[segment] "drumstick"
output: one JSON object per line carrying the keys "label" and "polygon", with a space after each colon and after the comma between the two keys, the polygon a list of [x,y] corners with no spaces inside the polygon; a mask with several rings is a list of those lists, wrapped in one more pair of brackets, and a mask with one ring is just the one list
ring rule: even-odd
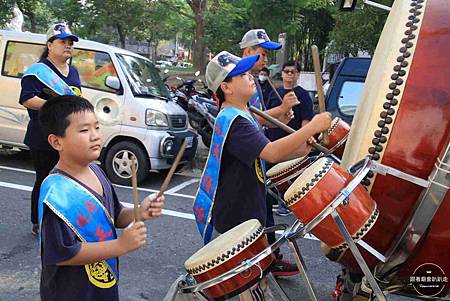
{"label": "drumstick", "polygon": [[283,102],[283,100],[281,96],[278,92],[274,85],[273,84],[269,77],[268,76],[267,80],[269,84],[275,93],[278,98],[279,98],[280,102]]}
{"label": "drumstick", "polygon": [[131,159],[132,183],[133,194],[134,212],[134,218],[135,222],[140,221],[139,203],[138,196],[137,184],[136,165],[136,160],[133,156]]}
{"label": "drumstick", "polygon": [[[265,113],[251,106],[250,105],[249,110],[252,112],[256,114],[275,125],[290,134],[297,132],[295,130],[276,119]],[[308,142],[312,147],[316,149],[325,154],[329,153],[329,150],[321,145],[315,142],[314,143],[310,143]]]}
{"label": "drumstick", "polygon": [[[319,110],[320,114],[326,111],[325,104],[325,99],[324,95],[323,88],[321,73],[319,53],[318,48],[316,45],[312,45],[311,47],[315,76],[318,96]],[[322,134],[322,143],[326,145],[327,144],[329,139],[328,136],[328,130],[325,130]]]}
{"label": "drumstick", "polygon": [[176,157],[162,185],[157,195],[157,198],[163,195],[163,194],[166,190],[167,189],[171,179],[183,155],[187,144],[186,140],[184,140]]}

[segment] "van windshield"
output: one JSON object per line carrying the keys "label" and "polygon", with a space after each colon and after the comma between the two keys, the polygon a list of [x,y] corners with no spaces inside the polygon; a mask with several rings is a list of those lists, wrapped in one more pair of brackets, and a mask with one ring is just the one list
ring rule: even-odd
{"label": "van windshield", "polygon": [[160,77],[158,71],[150,61],[130,55],[121,54],[117,54],[119,61],[122,66],[132,90],[134,96],[141,97],[157,97],[166,99],[170,98],[168,89],[167,88]]}

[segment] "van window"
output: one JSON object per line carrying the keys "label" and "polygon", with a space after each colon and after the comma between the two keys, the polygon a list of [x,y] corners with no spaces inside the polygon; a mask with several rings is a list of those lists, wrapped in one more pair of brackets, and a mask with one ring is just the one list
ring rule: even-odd
{"label": "van window", "polygon": [[117,54],[119,61],[122,66],[128,81],[130,85],[134,96],[145,97],[157,97],[167,99],[171,98],[170,97],[168,90],[161,78],[157,70],[150,61],[134,56],[122,54]]}
{"label": "van window", "polygon": [[40,57],[44,50],[44,45],[9,41],[7,44],[5,58],[3,67],[2,71],[2,75],[8,76],[17,77],[21,78],[25,70],[34,63],[38,62]]}
{"label": "van window", "polygon": [[110,92],[114,92],[116,91],[110,88],[105,85],[105,78],[108,76],[113,76],[118,77],[110,56],[107,53],[82,49],[75,49],[72,60],[73,65],[78,69],[82,86],[84,87],[96,89],[105,91]]}
{"label": "van window", "polygon": [[338,100],[338,107],[341,112],[345,115],[352,116],[355,114],[356,108],[359,101],[364,84],[364,82],[359,82],[347,81],[343,83],[343,84]]}

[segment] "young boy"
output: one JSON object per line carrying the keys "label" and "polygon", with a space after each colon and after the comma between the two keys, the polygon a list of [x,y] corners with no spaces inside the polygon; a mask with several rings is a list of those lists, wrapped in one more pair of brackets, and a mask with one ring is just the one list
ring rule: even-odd
{"label": "young boy", "polygon": [[[99,157],[101,146],[101,139],[99,127],[92,104],[86,99],[76,96],[60,96],[48,100],[40,111],[40,122],[50,144],[59,154],[59,161],[42,184],[39,201],[39,229],[41,245],[41,256],[42,268],[40,288],[41,300],[118,300],[118,257],[143,246],[146,241],[146,225],[142,222],[133,222],[133,209],[122,207],[111,184],[101,169],[91,162]],[[161,214],[164,198],[146,197],[140,207],[141,220],[148,220]],[[116,228],[125,228],[121,236],[117,237]]]}
{"label": "young boy", "polygon": [[[208,159],[194,203],[194,211],[199,229],[205,243],[209,242],[212,237],[225,232],[238,225],[250,219],[257,218],[264,226],[266,222],[265,179],[264,160],[274,163],[296,158],[309,153],[309,147],[305,144],[315,134],[329,128],[331,121],[331,117],[329,113],[318,114],[304,127],[296,132],[271,143],[265,136],[260,127],[248,109],[249,100],[255,92],[255,83],[252,76],[248,72],[259,58],[259,55],[251,56],[242,59],[224,51],[214,57],[209,63],[206,70],[206,79],[208,86],[217,96],[221,110],[217,117]],[[247,291],[242,294],[250,297],[253,294]],[[241,296],[241,300],[253,300],[248,297]]]}

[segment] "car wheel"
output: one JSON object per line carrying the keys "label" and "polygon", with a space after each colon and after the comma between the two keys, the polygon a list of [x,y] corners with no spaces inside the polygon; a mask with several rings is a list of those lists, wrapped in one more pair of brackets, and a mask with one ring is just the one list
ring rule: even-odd
{"label": "car wheel", "polygon": [[122,141],[113,145],[107,152],[104,162],[104,168],[110,180],[116,184],[125,185],[131,185],[131,161],[133,157],[137,160],[137,179],[139,184],[142,181],[148,176],[150,167],[148,156],[144,150],[137,143],[130,141]]}

